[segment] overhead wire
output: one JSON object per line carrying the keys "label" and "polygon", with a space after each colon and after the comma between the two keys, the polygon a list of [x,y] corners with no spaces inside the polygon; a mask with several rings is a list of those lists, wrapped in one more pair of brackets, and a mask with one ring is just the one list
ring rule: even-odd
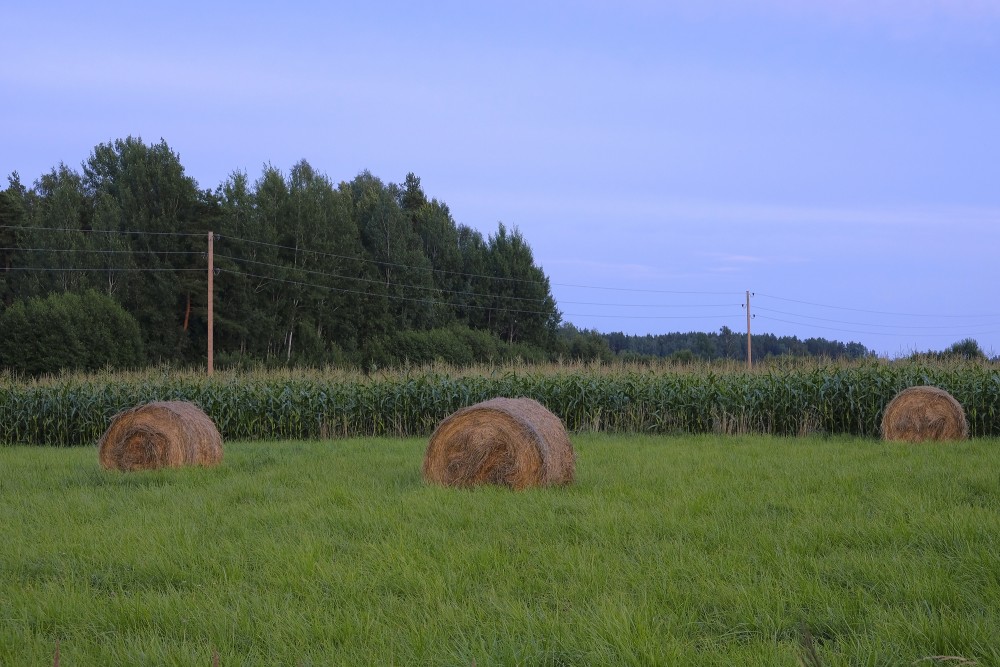
{"label": "overhead wire", "polygon": [[[431,272],[462,277],[479,278],[501,281],[529,283],[539,285],[544,285],[543,281],[455,271],[435,268],[410,265],[358,257],[348,256],[312,250],[306,248],[276,244],[229,236],[222,236],[221,238],[278,249],[290,250],[294,252],[303,252],[333,258],[405,269]],[[554,283],[549,280],[549,285],[565,287],[571,287],[587,289],[648,293],[688,295],[736,296],[739,292],[705,291],[687,291],[623,288],[560,283]]]}
{"label": "overhead wire", "polygon": [[[563,283],[445,270],[318,251],[302,246],[290,246],[216,234],[220,242],[230,241],[365,264],[484,280],[631,293],[734,296],[742,293],[734,291],[662,290]],[[954,329],[955,325],[928,325],[842,320],[756,305],[754,311],[764,320],[845,333],[882,336],[916,335],[945,336],[954,334],[924,332]],[[502,298],[509,303],[543,304],[546,298],[499,295],[468,290],[452,290],[431,286],[399,282],[391,282],[301,267],[278,264],[226,254],[215,254],[217,259],[230,261],[238,265],[252,265],[307,275],[381,285],[441,295],[476,298]],[[834,305],[756,292],[754,297],[813,307],[893,317],[965,319],[1000,318],[1000,314],[935,314],[887,311]],[[729,303],[668,304],[660,303],[614,303],[590,301],[562,300],[561,305],[635,309],[735,308],[739,304]],[[63,267],[11,266],[6,269],[12,271],[82,272],[201,272],[202,268],[98,267]],[[0,251],[70,253],[151,255],[206,255],[205,251],[93,249],[30,248],[4,247]],[[197,237],[206,233],[152,232],[133,230],[98,230],[0,225],[0,229],[150,236]],[[256,279],[367,296],[369,291],[333,287],[303,280],[294,280],[253,272],[217,268],[217,272]],[[715,314],[681,315],[633,315],[598,313],[567,313],[563,317],[577,317],[656,320],[660,319],[681,320],[732,319],[731,315]],[[384,294],[388,298],[414,302],[493,310],[496,306],[449,302],[433,299]],[[547,314],[547,310],[518,309],[504,308],[508,313]],[[815,322],[886,330],[882,331],[863,330],[823,325]],[[964,324],[964,329],[997,326],[993,323]],[[769,313],[810,321],[805,323],[760,313]],[[977,335],[992,334],[996,331],[976,331]]]}
{"label": "overhead wire", "polygon": [[69,232],[83,234],[108,234],[129,235],[152,236],[195,237],[205,237],[209,231],[203,232],[157,232],[137,230],[110,230],[96,229],[64,228],[55,228],[32,226],[8,225],[0,225],[0,229],[9,229],[35,231],[56,232]]}
{"label": "overhead wire", "polygon": [[[755,306],[754,312],[758,313],[761,311],[794,317],[838,324],[884,328],[905,329],[954,329],[957,324],[942,325],[879,324],[879,323],[847,321],[801,314],[778,310],[759,306]],[[978,323],[965,326],[997,326],[994,324],[990,324]]]}
{"label": "overhead wire", "polygon": [[[877,336],[896,336],[915,335],[898,332],[883,332],[863,331],[839,328],[822,325],[815,325],[809,324],[814,328],[849,333]],[[803,326],[804,323],[767,316],[761,316],[760,319],[785,323],[799,326]],[[953,337],[965,334],[959,333],[923,333],[919,336]],[[986,335],[1000,332],[1000,331],[979,331],[975,335]]]}
{"label": "overhead wire", "polygon": [[[386,282],[382,280],[334,273],[301,267],[294,267],[227,255],[216,254],[216,260],[228,260],[242,264],[253,264],[259,266],[320,276],[373,284],[397,286],[402,288],[471,297],[494,297],[498,295],[467,290],[452,290],[431,286]],[[563,300],[564,304],[610,307],[637,308],[731,308],[736,304],[649,304],[583,302],[568,300]],[[522,297],[507,295],[499,295],[507,300],[541,303],[545,300],[534,297]]]}
{"label": "overhead wire", "polygon": [[[925,337],[948,338],[992,335],[998,333],[1000,322],[975,320],[994,320],[1000,318],[999,314],[988,314],[922,313],[869,309],[829,304],[762,293],[755,293],[755,297],[835,311],[859,313],[887,318],[909,318],[910,322],[901,322],[847,320],[804,313],[768,308],[756,304],[754,310],[761,320],[790,324],[798,328],[809,328],[868,336],[906,338]],[[913,322],[913,318],[927,320],[950,321],[949,324],[922,324]],[[792,320],[766,314],[768,313],[797,318]]]}
{"label": "overhead wire", "polygon": [[[227,240],[324,257],[410,270],[503,282],[525,283],[545,287],[554,286],[620,292],[656,294],[734,296],[737,292],[681,290],[666,290],[642,288],[627,288],[552,282],[432,268],[318,251],[302,246],[291,246],[260,241],[234,236],[215,234],[220,242]],[[0,228],[53,232],[98,233],[105,234],[188,237],[201,237],[204,233],[158,232],[149,232],[134,230],[90,230],[8,225],[0,225]],[[634,308],[729,308],[733,304],[661,304],[639,303],[628,304],[582,301],[562,300],[563,304],[584,306]],[[217,258],[290,270],[297,270],[319,275],[366,282],[382,282],[368,279],[271,264],[234,256],[216,254]],[[20,248],[0,248],[1,251],[66,252],[83,252],[99,254],[128,254],[140,251],[123,250]],[[405,288],[442,292],[460,295],[485,296],[481,293],[444,290],[439,288],[399,284]],[[542,300],[527,297],[503,296],[507,300],[537,302]],[[159,251],[154,254],[198,254],[199,251]],[[21,270],[44,270],[37,267],[22,267]],[[582,315],[584,316],[618,317],[614,315]],[[696,319],[700,316],[687,316]]]}
{"label": "overhead wire", "polygon": [[[288,279],[234,271],[227,269],[220,269],[220,273],[266,280],[280,283],[313,288],[336,292],[357,294],[367,296],[372,296],[369,291],[347,289]],[[429,305],[454,305],[428,298],[421,299],[391,294],[383,293],[378,296],[395,300],[422,303]],[[543,311],[512,309],[503,309],[507,312],[527,314],[549,314],[548,311]],[[486,306],[474,304],[457,304],[464,308],[470,308],[490,310],[496,308],[493,306]]]}
{"label": "overhead wire", "polygon": [[[344,275],[300,267],[292,267],[225,255],[216,255],[216,259],[227,259],[238,263],[253,264],[269,268],[274,268],[286,271],[293,271],[307,274],[380,285],[395,286],[409,289],[467,296],[494,296],[473,292],[441,289],[437,287],[388,282],[376,279]],[[509,296],[503,296],[507,299],[519,301],[539,302],[544,301],[536,298]],[[324,286],[312,284],[313,286],[322,287]],[[302,282],[303,286],[310,284]]]}
{"label": "overhead wire", "polygon": [[[143,273],[166,272],[202,272],[202,268],[102,267],[64,267],[12,266],[7,270],[16,271],[62,272],[132,272]],[[178,251],[40,248],[4,247],[0,251],[41,252],[113,255],[207,255],[202,251]],[[379,280],[271,263],[223,254],[215,254],[217,260],[228,260],[238,264],[252,264],[268,268],[379,285],[386,284]],[[402,283],[388,284],[403,289],[475,298],[501,298],[508,302],[523,302],[529,304],[543,304],[545,299],[469,291],[451,290],[436,287]],[[562,304],[601,307],[661,309],[706,308],[732,308],[735,304],[715,303],[688,304],[616,303],[564,300]],[[302,280],[294,280],[258,273],[228,270],[220,267],[216,272],[307,287],[367,295],[368,291],[338,288]],[[724,316],[714,315],[632,315],[588,313],[563,313],[563,316],[631,319],[717,319]],[[340,255],[240,239],[247,242],[322,256],[410,269],[426,268],[400,264],[387,263]],[[444,302],[433,299],[385,295],[390,298],[408,301],[480,309],[496,309],[495,305]],[[443,271],[436,272],[466,277],[537,284],[541,282],[470,273]],[[534,314],[548,314],[550,311],[508,307],[503,309],[511,313]],[[684,294],[731,294],[714,292],[710,293],[657,290],[634,290],[641,292],[654,292]],[[52,231],[81,231],[65,228],[16,227],[20,229]],[[128,233],[108,230],[108,233]],[[187,234],[176,234],[180,236],[192,236]]]}
{"label": "overhead wire", "polygon": [[[251,278],[304,287],[336,292],[371,296],[370,291],[343,288],[297,280],[228,269],[218,268],[219,273]],[[497,310],[497,305],[486,305],[471,303],[452,303],[430,298],[417,298],[388,293],[380,293],[379,296],[394,300],[419,303],[430,305],[439,305],[481,310]],[[591,317],[633,319],[695,319],[718,318],[723,316],[640,316],[563,313],[562,316],[579,317]],[[550,310],[533,310],[521,308],[511,308],[505,307],[501,309],[508,313],[523,314],[550,315]],[[478,293],[462,293],[474,296]]]}
{"label": "overhead wire", "polygon": [[419,271],[424,271],[466,277],[482,278],[500,281],[529,283],[539,285],[543,285],[542,281],[508,277],[450,271],[431,267],[410,265],[360,257],[343,255],[321,251],[316,251],[301,247],[283,245],[251,240],[238,237],[222,236],[222,239],[228,239],[256,245],[305,253],[331,258],[347,260],[355,262],[375,264],[381,266]]}
{"label": "overhead wire", "polygon": [[0,251],[40,252],[63,253],[100,254],[129,254],[133,255],[140,254],[167,255],[206,255],[205,251],[165,251],[122,249],[115,250],[109,249],[68,249],[46,248],[32,248],[0,247]]}
{"label": "overhead wire", "polygon": [[139,267],[25,267],[13,266],[0,269],[0,274],[4,271],[28,271],[51,272],[136,272],[140,273],[167,272],[192,272],[205,273],[205,268],[183,268],[163,267],[159,268]]}
{"label": "overhead wire", "polygon": [[928,314],[896,312],[862,309],[824,304],[782,297],[767,294],[755,293],[755,297],[761,297],[824,308],[858,312],[873,314],[895,316],[938,318],[942,317],[971,319],[977,317],[1000,318],[1000,314],[965,315],[945,314]]}

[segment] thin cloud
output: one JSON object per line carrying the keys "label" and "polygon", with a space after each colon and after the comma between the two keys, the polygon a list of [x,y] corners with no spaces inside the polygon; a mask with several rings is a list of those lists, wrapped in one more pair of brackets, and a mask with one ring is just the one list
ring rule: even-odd
{"label": "thin cloud", "polygon": [[710,264],[708,271],[714,274],[728,274],[741,273],[759,267],[802,263],[808,260],[798,257],[780,256],[771,256],[725,253],[700,253],[697,255]]}
{"label": "thin cloud", "polygon": [[684,0],[592,0],[591,6],[620,12],[624,10],[647,16],[649,20],[666,16],[679,17],[704,23],[726,20],[795,21],[848,31],[880,34],[901,41],[919,41],[931,38],[939,38],[966,43],[970,40],[993,43],[997,42],[997,28],[1000,23],[1000,3],[995,0],[706,0],[699,2]]}
{"label": "thin cloud", "polygon": [[903,26],[942,20],[970,23],[1000,19],[1000,4],[994,0],[709,0],[698,3],[677,1],[667,3],[636,0],[628,4],[639,11],[654,12],[658,9],[708,18],[730,15],[782,16],[831,20],[846,24],[864,25]]}
{"label": "thin cloud", "polygon": [[961,207],[883,208],[827,207],[746,204],[717,204],[692,202],[685,204],[675,204],[667,206],[672,215],[707,221],[726,221],[736,223],[786,223],[849,224],[883,226],[937,226],[941,224],[980,227],[994,229],[1000,222],[1000,209],[994,208]]}
{"label": "thin cloud", "polygon": [[771,260],[765,257],[748,255],[727,254],[717,253],[706,253],[704,256],[723,263],[735,263],[739,264],[756,263],[762,263]]}
{"label": "thin cloud", "polygon": [[783,12],[801,14],[818,14],[847,22],[896,24],[900,25],[943,18],[971,22],[986,19],[1000,19],[1000,5],[994,0],[924,0],[917,2],[910,0],[755,0],[752,4],[759,8],[772,8]]}

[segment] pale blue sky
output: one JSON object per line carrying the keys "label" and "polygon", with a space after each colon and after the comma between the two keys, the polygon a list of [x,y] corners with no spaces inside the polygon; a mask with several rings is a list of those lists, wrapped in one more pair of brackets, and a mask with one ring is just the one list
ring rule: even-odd
{"label": "pale blue sky", "polygon": [[5,37],[0,43],[0,176],[16,170],[28,184],[61,161],[77,169],[96,144],[131,135],[167,141],[202,188],[214,188],[237,168],[257,178],[266,162],[286,171],[301,158],[338,182],[367,169],[386,181],[401,182],[409,170],[420,176],[426,193],[448,203],[456,220],[491,234],[499,222],[520,228],[550,279],[564,319],[584,328],[635,333],[746,328],[743,293],[753,290],[754,331],[858,341],[888,356],[944,347],[968,336],[1000,355],[1000,268],[1000,0],[707,0],[696,3],[635,1],[517,2],[496,3],[41,2],[12,4],[4,9]]}

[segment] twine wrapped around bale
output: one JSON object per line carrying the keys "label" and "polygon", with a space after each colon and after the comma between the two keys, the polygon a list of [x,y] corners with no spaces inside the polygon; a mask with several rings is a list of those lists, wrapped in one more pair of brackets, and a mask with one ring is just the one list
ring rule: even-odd
{"label": "twine wrapped around bale", "polygon": [[572,483],[575,475],[575,454],[565,429],[559,418],[535,400],[527,398],[496,398],[458,410],[441,422],[431,436],[423,464],[423,476],[428,482],[451,486],[471,486],[483,484],[494,484],[519,489],[534,486],[562,485]]}
{"label": "twine wrapped around bale", "polygon": [[933,386],[915,386],[903,390],[896,395],[886,407],[881,424],[882,439],[890,441],[920,442],[924,441],[963,440],[968,438],[968,426],[963,408],[959,402],[946,391]]}
{"label": "twine wrapped around bale", "polygon": [[210,466],[220,463],[223,455],[221,435],[212,420],[195,404],[182,401],[163,401],[149,403],[126,410],[115,415],[110,426],[98,442],[100,465],[106,469],[116,469],[126,471],[195,465]]}

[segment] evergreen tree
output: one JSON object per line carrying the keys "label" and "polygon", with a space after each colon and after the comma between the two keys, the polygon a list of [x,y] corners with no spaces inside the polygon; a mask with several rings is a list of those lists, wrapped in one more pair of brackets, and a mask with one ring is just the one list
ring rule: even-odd
{"label": "evergreen tree", "polygon": [[509,232],[501,222],[497,232],[489,238],[487,259],[491,274],[494,278],[490,292],[493,296],[489,318],[489,329],[508,343],[523,342],[545,349],[553,346],[556,330],[561,318],[550,290],[548,278],[534,262],[532,251],[517,228]]}
{"label": "evergreen tree", "polygon": [[23,226],[26,215],[25,208],[26,191],[17,172],[13,172],[8,178],[8,187],[0,193],[0,296],[0,305],[9,306],[15,299],[19,291],[21,277],[12,268],[19,265],[18,258],[24,254],[19,249],[17,227]]}
{"label": "evergreen tree", "polygon": [[491,319],[492,299],[489,293],[493,286],[493,281],[489,275],[491,269],[489,265],[489,248],[481,233],[465,225],[459,225],[457,231],[458,246],[461,263],[461,273],[457,275],[454,285],[455,293],[450,301],[454,304],[454,311],[458,321],[473,329],[488,330]]}
{"label": "evergreen tree", "polygon": [[446,326],[459,318],[455,308],[461,305],[463,293],[468,287],[463,271],[458,229],[446,205],[434,199],[429,201],[420,186],[420,179],[410,172],[406,178],[400,198],[401,208],[409,219],[413,230],[420,237],[422,254],[433,269],[432,276],[433,285],[437,290],[433,321],[433,326],[439,327]]}

